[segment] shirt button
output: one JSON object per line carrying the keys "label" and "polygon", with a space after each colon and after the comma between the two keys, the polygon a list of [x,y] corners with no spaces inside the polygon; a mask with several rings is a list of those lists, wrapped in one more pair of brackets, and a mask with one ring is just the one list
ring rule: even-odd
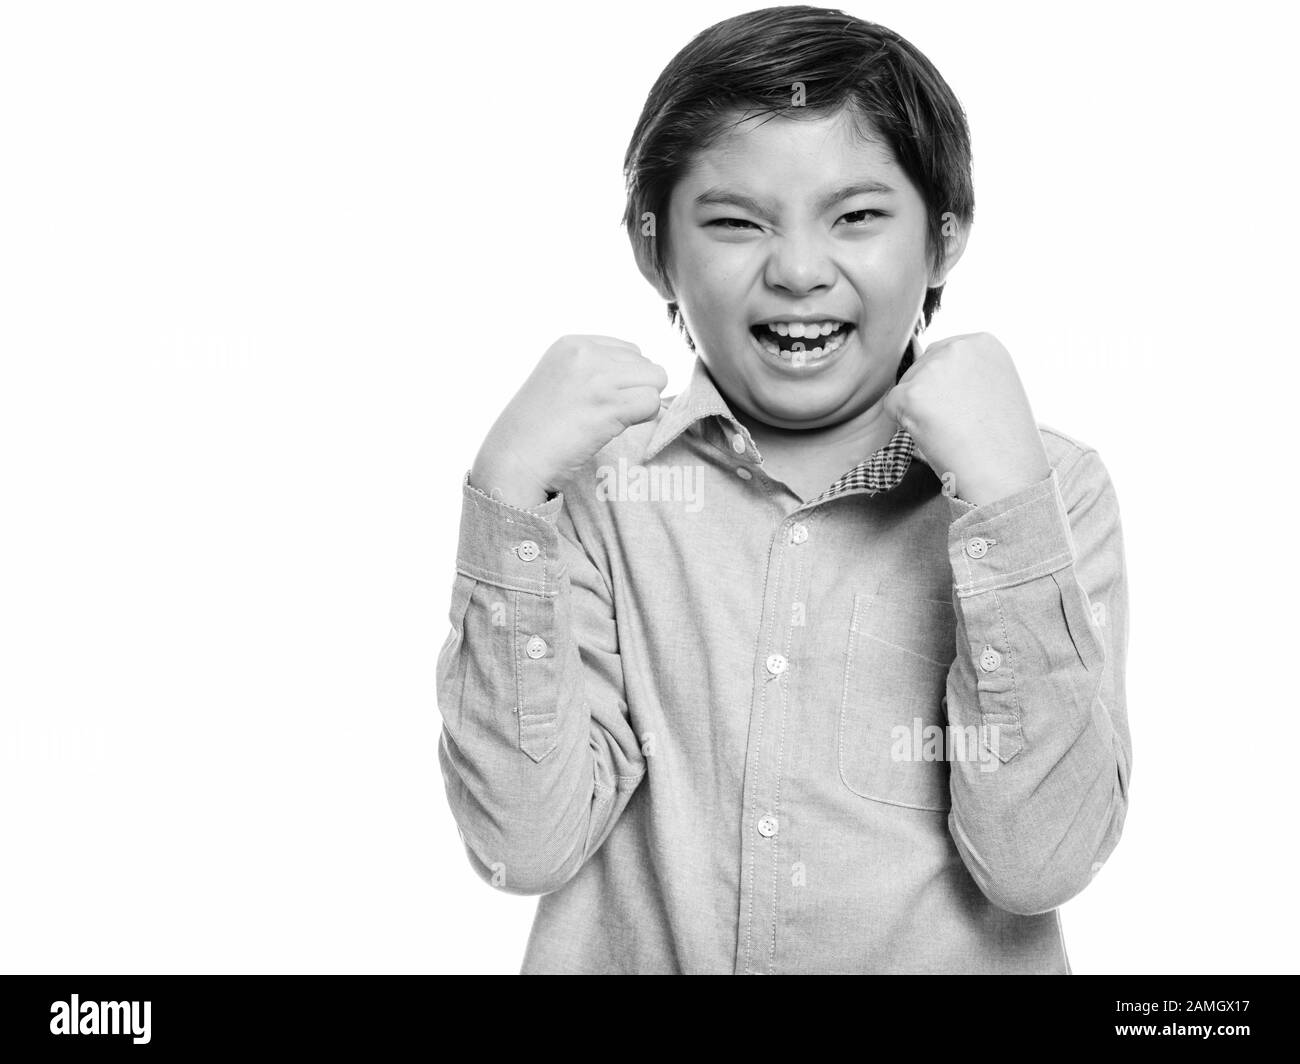
{"label": "shirt button", "polygon": [[793,526],[790,531],[790,538],[792,543],[796,544],[800,544],[806,541],[808,537],[808,531],[806,526],[800,523]]}
{"label": "shirt button", "polygon": [[993,672],[1000,666],[1002,659],[1001,655],[991,646],[986,645],[981,654],[979,661],[981,669],[986,672]]}
{"label": "shirt button", "polygon": [[548,648],[546,641],[539,636],[535,635],[528,640],[525,650],[527,656],[533,659],[538,659],[545,655]]}
{"label": "shirt button", "polygon": [[776,835],[778,830],[778,822],[775,816],[768,814],[760,818],[757,825],[759,833],[765,837],[770,838]]}
{"label": "shirt button", "polygon": [[744,454],[746,450],[746,444],[742,435],[737,434],[732,437],[731,445],[735,453],[740,454]]}
{"label": "shirt button", "polygon": [[540,550],[537,544],[533,541],[529,540],[525,540],[518,545],[517,552],[518,556],[525,562],[530,562],[538,557]]}
{"label": "shirt button", "polygon": [[978,559],[984,557],[987,553],[990,542],[981,537],[974,537],[967,541],[965,549],[966,554],[973,559]]}
{"label": "shirt button", "polygon": [[768,657],[766,661],[766,667],[769,672],[774,675],[779,675],[785,671],[788,663],[784,656],[777,654],[773,654]]}
{"label": "shirt button", "polygon": [[737,467],[736,472],[738,476],[745,480],[751,479],[752,475],[748,469],[744,467]]}

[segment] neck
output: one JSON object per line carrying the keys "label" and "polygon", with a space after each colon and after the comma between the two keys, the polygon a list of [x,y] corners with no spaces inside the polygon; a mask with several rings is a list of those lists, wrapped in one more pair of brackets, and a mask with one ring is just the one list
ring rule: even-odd
{"label": "neck", "polygon": [[769,425],[738,411],[735,416],[749,431],[763,456],[782,454],[797,451],[808,453],[815,451],[855,462],[866,458],[885,445],[899,428],[898,423],[883,411],[883,398],[861,414],[844,422],[813,429],[787,429]]}

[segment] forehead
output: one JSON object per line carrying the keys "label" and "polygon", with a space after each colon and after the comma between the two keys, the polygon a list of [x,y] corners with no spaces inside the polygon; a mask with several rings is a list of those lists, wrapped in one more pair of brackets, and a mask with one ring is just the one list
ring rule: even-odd
{"label": "forehead", "polygon": [[812,199],[827,188],[875,180],[904,192],[913,189],[887,144],[867,122],[845,109],[834,114],[800,117],[734,114],[727,119],[720,134],[707,146],[695,152],[675,191],[692,197],[704,188],[723,187],[791,200]]}

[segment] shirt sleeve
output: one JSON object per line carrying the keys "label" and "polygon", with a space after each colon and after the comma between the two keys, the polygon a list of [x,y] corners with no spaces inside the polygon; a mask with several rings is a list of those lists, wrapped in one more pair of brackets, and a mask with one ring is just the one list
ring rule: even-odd
{"label": "shirt sleeve", "polygon": [[450,615],[451,629],[439,653],[436,678],[438,703],[443,722],[438,755],[449,803],[472,866],[481,878],[508,893],[545,894],[562,886],[603,843],[645,772],[645,761],[629,720],[611,589],[580,542],[561,493],[535,508],[521,509],[492,498],[470,484],[467,474],[462,483],[462,510]]}
{"label": "shirt sleeve", "polygon": [[949,831],[968,870],[984,894],[999,907],[1025,916],[1052,910],[1082,891],[1118,844],[1127,810],[1132,749],[1126,710],[1124,674],[1127,649],[1127,586],[1118,502],[1107,471],[1095,450],[1084,450],[1063,470],[1007,498],[976,507],[951,497],[949,545],[957,620],[957,654],[947,682],[948,726],[979,737],[980,757],[952,759]]}

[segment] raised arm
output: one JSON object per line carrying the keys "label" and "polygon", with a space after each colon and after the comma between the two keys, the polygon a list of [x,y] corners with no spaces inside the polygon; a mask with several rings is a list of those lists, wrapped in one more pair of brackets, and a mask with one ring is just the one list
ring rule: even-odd
{"label": "raised arm", "polygon": [[1083,889],[1118,844],[1126,814],[1132,754],[1124,685],[1128,622],[1126,576],[1118,502],[1106,469],[1096,452],[1088,449],[1044,481],[997,502],[971,508],[953,499],[949,543],[957,607],[957,656],[947,682],[949,726],[979,729],[987,758],[952,761],[949,830],[968,870],[984,893],[1001,908],[1028,916],[1058,907]]}
{"label": "raised arm", "polygon": [[644,760],[629,721],[611,589],[581,542],[561,488],[592,456],[629,426],[656,417],[667,375],[631,344],[609,336],[564,336],[550,348],[490,431],[462,488],[462,513],[448,634],[437,660],[437,696],[444,724],[438,754],[449,801],[472,864],[482,878],[506,892],[546,894],[569,880],[605,840],[645,771]]}

